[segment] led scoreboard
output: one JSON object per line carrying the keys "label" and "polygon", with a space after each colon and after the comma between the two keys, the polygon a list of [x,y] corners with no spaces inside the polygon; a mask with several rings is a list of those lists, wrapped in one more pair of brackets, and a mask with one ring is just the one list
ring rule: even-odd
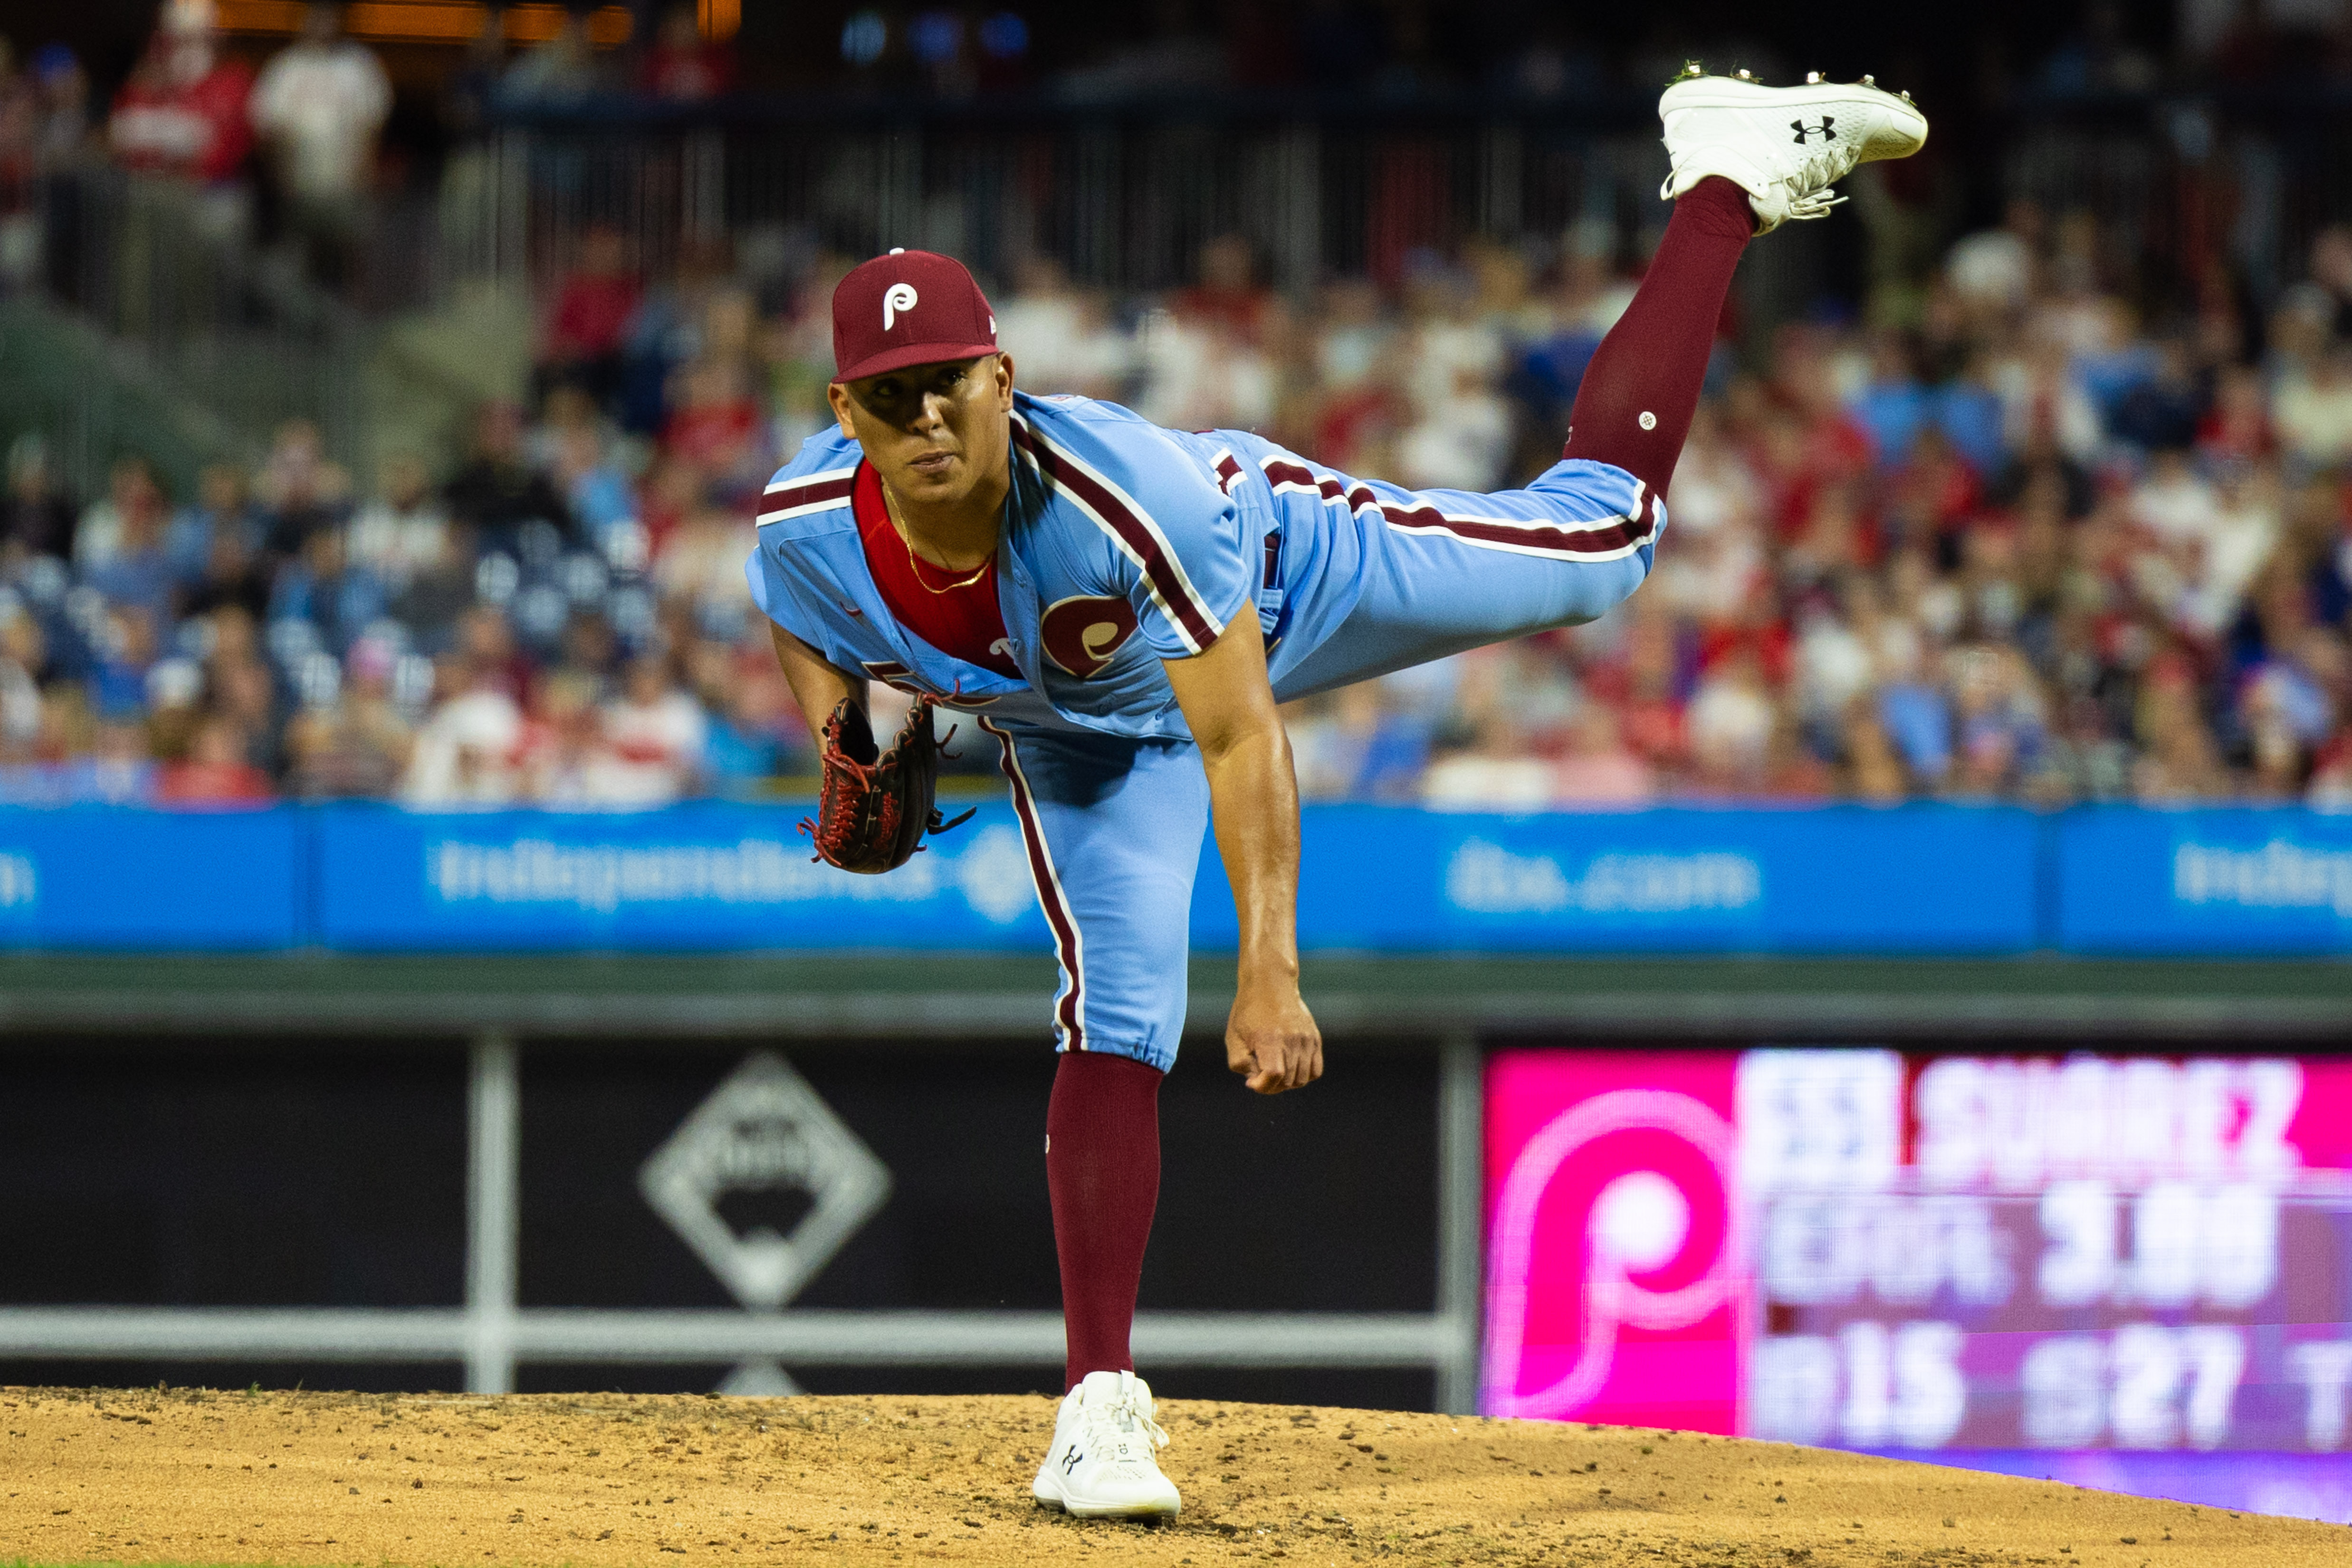
{"label": "led scoreboard", "polygon": [[2223,1504],[2352,1519],[2352,1061],[2259,1058],[1910,1056],[1864,1048],[1675,1053],[1504,1052],[1490,1059],[1487,1082],[1487,1285],[1483,1403],[1490,1414],[1664,1426],[1891,1452]]}

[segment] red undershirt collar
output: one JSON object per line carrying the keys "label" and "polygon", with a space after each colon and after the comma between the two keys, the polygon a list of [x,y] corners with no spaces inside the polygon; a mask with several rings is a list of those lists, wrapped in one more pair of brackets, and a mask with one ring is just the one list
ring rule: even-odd
{"label": "red undershirt collar", "polygon": [[944,590],[918,569],[908,542],[890,520],[878,473],[870,463],[861,460],[854,477],[851,501],[867,564],[886,606],[898,625],[940,651],[1013,679],[1024,679],[1023,671],[1000,647],[1008,638],[999,603],[994,555],[969,582]]}

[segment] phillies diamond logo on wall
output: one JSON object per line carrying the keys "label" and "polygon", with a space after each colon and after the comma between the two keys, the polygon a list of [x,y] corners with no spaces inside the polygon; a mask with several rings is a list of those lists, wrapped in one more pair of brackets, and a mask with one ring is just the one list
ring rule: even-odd
{"label": "phillies diamond logo on wall", "polygon": [[[754,1053],[695,1110],[649,1159],[640,1172],[640,1190],[649,1204],[746,1308],[772,1311],[792,1300],[886,1202],[892,1185],[888,1171],[782,1057]],[[784,1235],[764,1223],[739,1230],[719,1212],[721,1199],[738,1193],[805,1194],[812,1204]]]}

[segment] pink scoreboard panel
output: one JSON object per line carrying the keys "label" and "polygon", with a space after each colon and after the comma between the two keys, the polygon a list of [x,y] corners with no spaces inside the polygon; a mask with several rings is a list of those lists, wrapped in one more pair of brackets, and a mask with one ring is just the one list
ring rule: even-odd
{"label": "pink scoreboard panel", "polygon": [[1871,1048],[1698,1052],[1513,1050],[1491,1058],[1486,1079],[1487,1264],[1483,1402],[1488,1414],[1675,1427],[1878,1451],[2242,1508],[2352,1521],[2352,1059],[2240,1057],[1911,1055]]}

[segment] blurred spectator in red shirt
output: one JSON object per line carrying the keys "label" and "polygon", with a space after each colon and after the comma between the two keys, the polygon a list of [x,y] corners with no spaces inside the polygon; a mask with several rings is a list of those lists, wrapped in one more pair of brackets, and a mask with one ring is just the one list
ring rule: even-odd
{"label": "blurred spectator in red shirt", "polygon": [[2266,390],[2260,373],[2251,366],[2228,366],[2219,374],[2212,400],[2201,421],[2195,439],[2200,454],[2210,459],[2236,458],[2252,462],[2273,455],[2277,444],[2270,424]]}
{"label": "blurred spectator in red shirt", "polygon": [[1179,317],[1204,319],[1223,326],[1243,342],[1255,346],[1262,335],[1274,297],[1271,290],[1255,282],[1251,248],[1247,238],[1232,234],[1216,237],[1203,244],[1199,254],[1200,282],[1177,292],[1171,303]]}
{"label": "blurred spectator in red shirt", "polygon": [[543,376],[551,382],[571,381],[582,386],[602,406],[609,405],[618,389],[625,335],[643,295],[642,281],[628,262],[625,238],[617,228],[601,224],[590,226],[583,237],[578,265],[562,282],[548,319],[542,359]]}
{"label": "blurred spectator in red shirt", "polygon": [[731,44],[702,37],[696,6],[690,3],[670,5],[663,14],[655,42],[643,59],[638,77],[639,90],[650,97],[673,101],[698,101],[720,96],[733,89],[737,77],[737,60]]}
{"label": "blurred spectator in red shirt", "polygon": [[274,793],[268,777],[247,760],[247,744],[243,733],[226,718],[211,718],[194,732],[186,759],[164,766],[156,788],[156,799],[166,804],[201,805],[268,802]]}
{"label": "blurred spectator in red shirt", "polygon": [[757,489],[766,476],[767,463],[759,435],[760,415],[740,367],[730,362],[704,360],[687,366],[677,377],[677,394],[674,408],[662,431],[662,447],[674,458],[696,468],[722,493]]}
{"label": "blurred spectator in red shirt", "polygon": [[[0,37],[0,225],[16,219],[28,195],[29,184],[37,167],[39,145],[39,106],[37,91],[31,77],[18,73],[13,45]],[[0,261],[13,260],[13,257],[0,257]]]}
{"label": "blurred spectator in red shirt", "polygon": [[647,656],[630,663],[619,695],[604,707],[604,733],[621,763],[631,769],[632,797],[649,801],[673,799],[690,791],[702,770],[710,723],[702,704],[673,682],[667,659]]}
{"label": "blurred spectator in red shirt", "polygon": [[522,714],[512,698],[491,683],[490,672],[459,652],[442,658],[436,675],[441,700],[417,731],[401,788],[402,797],[414,805],[438,806],[457,804],[509,804],[517,798],[520,787],[516,757],[526,734]]}
{"label": "blurred spectator in red shirt", "polygon": [[485,604],[473,606],[458,619],[455,651],[463,658],[470,680],[482,689],[496,692],[510,700],[520,699],[527,689],[532,671],[531,662],[518,647],[511,626],[499,606]]}
{"label": "blurred spectator in red shirt", "polygon": [[178,176],[200,184],[220,184],[235,178],[251,148],[253,136],[247,111],[254,75],[245,62],[218,54],[212,0],[167,0],[151,47],[118,95],[108,130],[119,161],[132,169]]}
{"label": "blurred spectator in red shirt", "polygon": [[1886,487],[1885,543],[1892,549],[1933,549],[1945,567],[1956,565],[1959,558],[1958,534],[1981,501],[1981,488],[1977,477],[1939,428],[1923,428],[1909,458],[1890,476]]}

